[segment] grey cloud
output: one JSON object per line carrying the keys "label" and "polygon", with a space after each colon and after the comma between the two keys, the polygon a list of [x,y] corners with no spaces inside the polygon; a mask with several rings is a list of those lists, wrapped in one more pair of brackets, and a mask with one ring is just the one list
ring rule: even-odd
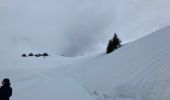
{"label": "grey cloud", "polygon": [[33,51],[38,49],[43,50],[47,50],[58,53],[64,54],[70,56],[82,55],[88,53],[100,51],[104,50],[106,46],[107,42],[112,36],[116,32],[120,35],[121,39],[125,42],[131,41],[141,37],[157,29],[165,26],[170,24],[170,19],[169,8],[170,0],[152,0],[148,2],[147,0],[83,0],[11,0],[0,0],[0,23],[0,45],[3,45],[4,48],[17,48],[17,51],[21,52],[27,50]]}

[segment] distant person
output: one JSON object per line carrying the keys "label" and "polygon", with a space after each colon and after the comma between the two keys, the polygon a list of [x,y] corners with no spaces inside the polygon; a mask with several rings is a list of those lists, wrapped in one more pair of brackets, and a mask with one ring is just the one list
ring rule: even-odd
{"label": "distant person", "polygon": [[5,78],[4,80],[3,78],[2,85],[0,88],[0,100],[9,100],[9,99],[12,95],[12,88],[10,87],[11,83],[10,85],[10,80],[7,78]]}

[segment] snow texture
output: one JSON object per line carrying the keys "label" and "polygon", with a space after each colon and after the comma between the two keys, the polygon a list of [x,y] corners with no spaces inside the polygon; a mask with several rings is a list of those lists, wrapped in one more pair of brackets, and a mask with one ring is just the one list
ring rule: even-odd
{"label": "snow texture", "polygon": [[169,63],[170,55],[170,27],[167,27],[152,33],[140,39],[127,44],[110,54],[100,53],[88,56],[70,58],[72,57],[54,56],[54,55],[44,58],[29,57],[23,58],[18,53],[5,51],[0,50],[0,79],[7,77],[11,79],[12,86],[14,91],[11,100],[76,100],[170,100],[170,61]]}

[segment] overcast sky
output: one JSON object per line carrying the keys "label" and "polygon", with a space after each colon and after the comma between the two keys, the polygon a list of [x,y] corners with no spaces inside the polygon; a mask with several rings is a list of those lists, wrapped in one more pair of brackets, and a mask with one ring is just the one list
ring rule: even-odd
{"label": "overcast sky", "polygon": [[66,55],[70,56],[74,56],[88,54],[94,52],[104,51],[106,47],[108,41],[116,31],[124,42],[125,43],[137,39],[145,35],[162,27],[166,26],[170,24],[170,17],[169,10],[170,0],[106,0],[0,0],[0,40],[1,50],[8,48],[7,49],[11,50],[11,48],[15,49],[20,52],[41,51],[48,51]]}

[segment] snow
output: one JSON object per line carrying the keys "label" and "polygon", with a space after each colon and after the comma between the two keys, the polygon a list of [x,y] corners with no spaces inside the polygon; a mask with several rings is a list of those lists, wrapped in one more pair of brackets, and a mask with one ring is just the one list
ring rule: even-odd
{"label": "snow", "polygon": [[169,65],[170,53],[170,26],[157,31],[152,33],[138,40],[131,42],[116,50],[112,53],[107,55],[104,53],[100,53],[88,56],[70,58],[72,57],[66,57],[54,55],[44,58],[28,57],[24,58],[17,52],[0,51],[0,78],[1,80],[6,77],[10,78],[12,85],[14,91],[11,100],[71,100],[135,100],[170,100],[170,69]]}

